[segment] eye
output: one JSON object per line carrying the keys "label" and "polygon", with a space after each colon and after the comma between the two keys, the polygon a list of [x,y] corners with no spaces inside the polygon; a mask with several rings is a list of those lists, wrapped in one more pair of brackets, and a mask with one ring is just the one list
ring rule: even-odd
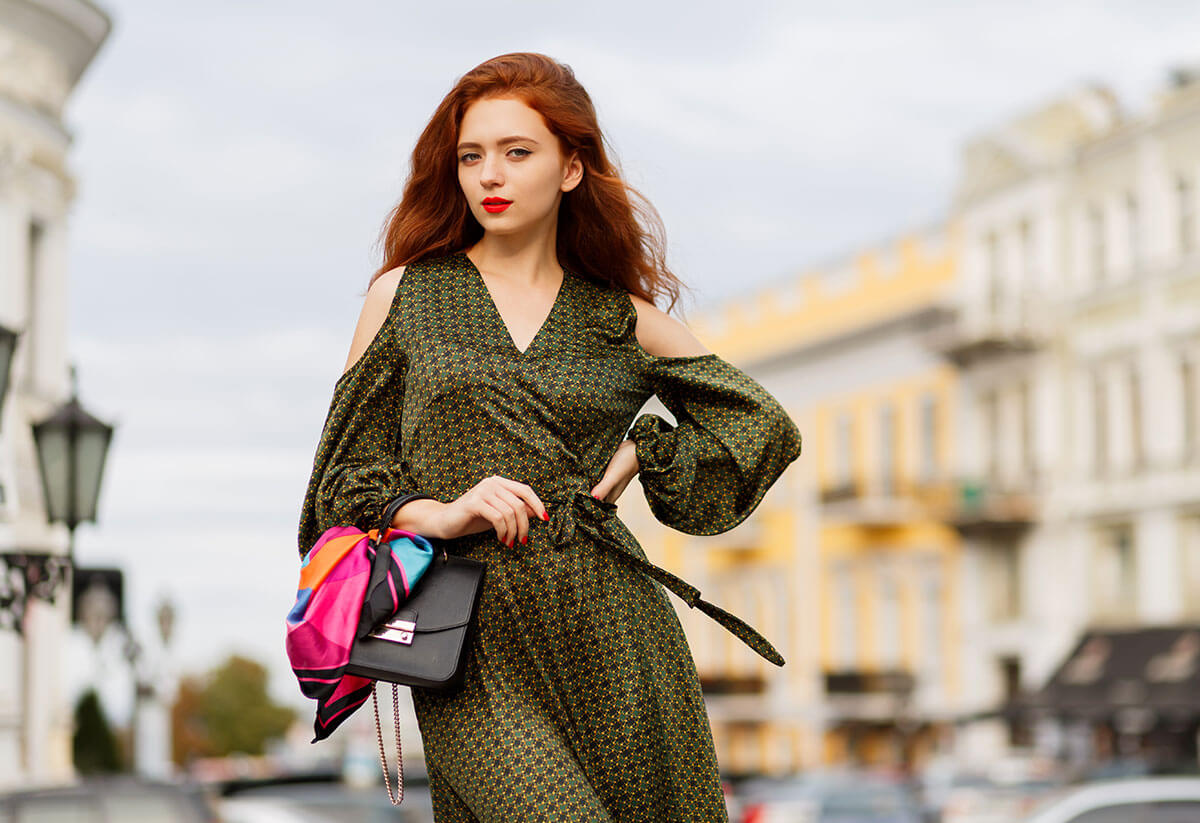
{"label": "eye", "polygon": [[460,157],[460,161],[467,162],[470,158],[478,156],[475,153],[471,152],[470,153],[466,153]]}
{"label": "eye", "polygon": [[510,154],[513,151],[524,153],[519,156],[527,156],[533,153],[523,148],[515,148],[510,150]]}

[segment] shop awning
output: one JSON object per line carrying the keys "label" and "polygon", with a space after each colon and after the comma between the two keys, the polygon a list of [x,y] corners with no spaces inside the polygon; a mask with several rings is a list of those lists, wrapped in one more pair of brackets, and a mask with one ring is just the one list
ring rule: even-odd
{"label": "shop awning", "polygon": [[1023,699],[1017,699],[1001,710],[1005,714],[1030,711],[1051,716],[1083,718],[1101,718],[1129,708],[1148,710],[1165,717],[1193,717],[1200,714],[1200,624],[1118,630],[1098,629],[1088,630],[1040,691]]}

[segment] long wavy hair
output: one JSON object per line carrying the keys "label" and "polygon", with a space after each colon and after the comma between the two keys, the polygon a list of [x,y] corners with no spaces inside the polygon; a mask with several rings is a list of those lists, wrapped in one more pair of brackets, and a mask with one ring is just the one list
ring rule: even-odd
{"label": "long wavy hair", "polygon": [[496,97],[517,98],[541,114],[550,132],[557,136],[564,158],[576,150],[585,169],[581,182],[561,198],[555,243],[560,265],[600,282],[616,285],[654,304],[663,294],[669,298],[666,312],[673,308],[684,285],[665,265],[665,231],[658,213],[646,198],[623,180],[617,164],[610,160],[591,98],[568,66],[540,53],[518,52],[494,57],[464,74],[441,102],[415,145],[402,197],[388,215],[379,240],[384,252],[382,266],[371,275],[371,284],[386,271],[416,261],[452,253],[471,246],[483,236],[483,228],[472,215],[458,180],[456,148],[464,112],[477,100]]}

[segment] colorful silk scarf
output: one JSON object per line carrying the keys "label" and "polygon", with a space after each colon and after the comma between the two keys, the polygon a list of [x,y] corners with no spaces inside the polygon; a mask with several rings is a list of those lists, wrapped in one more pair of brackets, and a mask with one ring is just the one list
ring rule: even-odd
{"label": "colorful silk scarf", "polygon": [[429,566],[434,549],[426,537],[390,527],[382,545],[389,550],[376,552],[378,529],[365,532],[353,526],[339,526],[325,530],[302,561],[296,602],[287,616],[286,651],[304,696],[317,700],[314,742],[326,738],[369,697],[373,687],[372,679],[343,673],[354,641],[396,612]]}

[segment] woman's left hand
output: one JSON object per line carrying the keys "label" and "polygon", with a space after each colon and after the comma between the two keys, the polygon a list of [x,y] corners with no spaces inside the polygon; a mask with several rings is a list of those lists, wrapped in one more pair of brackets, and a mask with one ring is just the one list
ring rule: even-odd
{"label": "woman's left hand", "polygon": [[632,479],[641,469],[637,458],[635,441],[626,439],[621,442],[606,468],[604,475],[598,484],[590,490],[593,495],[607,502],[615,502]]}

